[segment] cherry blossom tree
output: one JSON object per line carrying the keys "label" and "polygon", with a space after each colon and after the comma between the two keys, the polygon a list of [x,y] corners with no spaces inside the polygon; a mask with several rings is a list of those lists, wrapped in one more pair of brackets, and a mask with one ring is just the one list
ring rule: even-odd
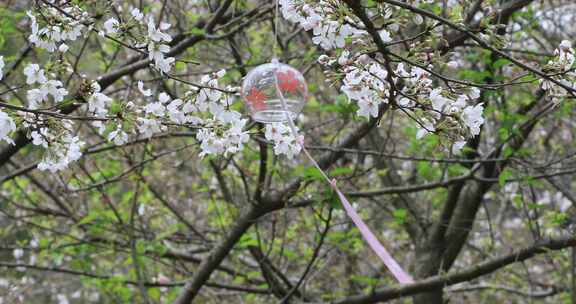
{"label": "cherry blossom tree", "polygon": [[[490,0],[289,0],[123,1],[7,0],[0,7],[0,303],[378,303],[438,303],[527,302],[537,298],[545,303],[576,303],[575,171],[573,139],[576,78],[573,42],[576,7],[571,1]],[[258,123],[250,117],[250,109],[262,109],[269,98],[263,91],[240,89],[248,71],[275,58],[298,69],[305,75],[309,94],[304,110],[293,122]],[[340,203],[344,196],[414,282],[399,282],[370,249]],[[307,91],[291,71],[277,74],[277,89],[288,94]]]}

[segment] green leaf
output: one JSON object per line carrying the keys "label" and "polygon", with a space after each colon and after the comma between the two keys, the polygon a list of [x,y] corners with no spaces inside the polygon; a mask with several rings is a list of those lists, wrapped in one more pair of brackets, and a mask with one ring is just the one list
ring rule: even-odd
{"label": "green leaf", "polygon": [[195,28],[193,28],[189,30],[189,34],[194,35],[203,35],[205,34],[205,30],[201,28],[193,27]]}
{"label": "green leaf", "polygon": [[323,179],[323,175],[322,174],[317,168],[313,167],[309,167],[305,169],[303,173],[303,178],[306,180],[321,180]]}
{"label": "green leaf", "polygon": [[237,247],[240,248],[246,248],[249,246],[257,246],[258,244],[258,242],[256,238],[252,237],[252,235],[248,234],[244,234],[238,243]]}
{"label": "green leaf", "polygon": [[512,156],[514,154],[514,150],[511,147],[507,146],[504,148],[503,155],[506,158]]}
{"label": "green leaf", "polygon": [[99,212],[92,212],[87,215],[87,216],[83,218],[76,224],[81,225],[87,224],[92,222],[100,216]]}
{"label": "green leaf", "polygon": [[396,223],[400,224],[404,224],[406,221],[407,215],[407,211],[408,210],[400,208],[402,209],[396,209],[393,211],[393,215],[395,219]]}
{"label": "green leaf", "polygon": [[499,176],[498,179],[500,188],[501,187],[503,187],[506,183],[508,179],[512,176],[512,172],[510,169],[506,168]]}
{"label": "green leaf", "polygon": [[502,67],[511,63],[512,62],[507,59],[502,58],[497,60],[492,64],[492,65],[494,69],[498,69],[498,68]]}
{"label": "green leaf", "polygon": [[329,174],[331,177],[340,176],[353,173],[354,170],[352,168],[346,167],[340,167],[332,170],[331,170]]}
{"label": "green leaf", "polygon": [[178,225],[171,225],[166,228],[160,233],[156,235],[156,240],[161,240],[173,234],[178,231],[179,228]]}

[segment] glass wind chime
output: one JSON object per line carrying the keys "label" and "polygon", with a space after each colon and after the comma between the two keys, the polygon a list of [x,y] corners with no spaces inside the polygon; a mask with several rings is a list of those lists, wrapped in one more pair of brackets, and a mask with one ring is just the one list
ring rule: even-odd
{"label": "glass wind chime", "polygon": [[[269,63],[261,65],[255,68],[247,74],[243,82],[241,94],[246,106],[254,120],[263,123],[270,123],[287,122],[295,138],[297,132],[293,122],[304,108],[308,94],[306,82],[302,74],[294,68],[274,59]],[[357,227],[365,240],[399,282],[403,284],[413,283],[412,277],[404,271],[401,267],[382,245],[356,212],[337,185],[335,180],[330,179],[307,150],[303,144],[299,143],[304,153],[313,165],[322,175],[336,193],[340,200],[347,214]],[[274,34],[277,39],[278,23],[278,0],[276,0],[275,30]]]}
{"label": "glass wind chime", "polygon": [[283,122],[289,119],[294,120],[302,110],[306,102],[308,92],[306,82],[302,74],[294,68],[288,65],[281,63],[273,59],[271,63],[263,64],[250,71],[245,78],[242,87],[242,97],[254,120],[259,122],[266,123]]}

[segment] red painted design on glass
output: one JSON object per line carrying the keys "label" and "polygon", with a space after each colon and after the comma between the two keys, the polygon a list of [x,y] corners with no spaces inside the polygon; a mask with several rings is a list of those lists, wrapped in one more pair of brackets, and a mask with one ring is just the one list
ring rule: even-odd
{"label": "red painted design on glass", "polygon": [[246,98],[250,103],[255,110],[261,110],[265,109],[266,106],[264,102],[268,97],[263,93],[254,87],[250,90],[250,91]]}
{"label": "red painted design on glass", "polygon": [[293,94],[297,93],[297,91],[303,87],[303,84],[297,79],[297,75],[293,71],[289,70],[285,72],[278,72],[277,75],[278,82],[279,86],[282,91],[287,92]]}

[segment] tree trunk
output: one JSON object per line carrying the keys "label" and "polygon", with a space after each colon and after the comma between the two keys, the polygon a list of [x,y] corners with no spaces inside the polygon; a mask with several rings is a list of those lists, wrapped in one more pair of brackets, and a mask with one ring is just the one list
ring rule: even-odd
{"label": "tree trunk", "polygon": [[414,304],[442,304],[443,302],[443,293],[442,289],[438,289],[431,292],[424,293],[414,296],[413,301]]}
{"label": "tree trunk", "polygon": [[[430,247],[428,239],[427,241],[423,241],[425,247],[421,247],[416,250],[416,260],[414,272],[418,279],[422,279],[436,275],[441,267],[442,261],[442,244],[436,242],[433,247]],[[418,294],[413,297],[413,304],[439,304],[443,303],[443,292],[441,287],[432,291]]]}

